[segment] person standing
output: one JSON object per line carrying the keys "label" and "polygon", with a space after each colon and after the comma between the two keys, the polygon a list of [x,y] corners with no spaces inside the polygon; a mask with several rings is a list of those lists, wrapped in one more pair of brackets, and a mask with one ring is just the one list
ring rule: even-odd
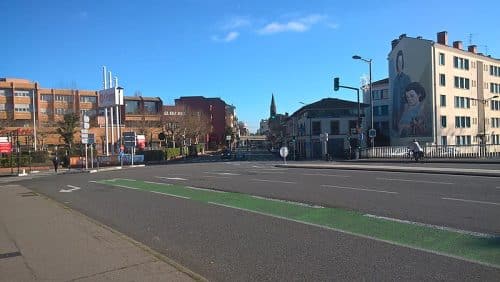
{"label": "person standing", "polygon": [[58,158],[57,153],[52,160],[54,167],[55,172],[57,173],[58,171],[58,167],[60,163],[60,159]]}

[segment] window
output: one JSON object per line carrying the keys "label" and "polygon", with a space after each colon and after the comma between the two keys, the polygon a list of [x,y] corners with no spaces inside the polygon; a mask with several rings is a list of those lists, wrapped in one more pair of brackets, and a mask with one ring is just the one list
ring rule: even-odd
{"label": "window", "polygon": [[6,104],[0,104],[0,112],[4,112],[6,109]]}
{"label": "window", "polygon": [[456,145],[470,145],[471,143],[471,136],[469,135],[467,136],[456,136]]}
{"label": "window", "polygon": [[14,107],[14,111],[17,112],[31,112],[31,105],[29,104],[16,104]]}
{"label": "window", "polygon": [[500,93],[500,84],[494,83],[490,83],[490,92],[493,93],[498,93],[496,94]]}
{"label": "window", "polygon": [[138,114],[139,112],[140,107],[139,106],[139,101],[132,100],[127,101],[126,99],[125,104],[125,110],[126,114]]}
{"label": "window", "polygon": [[153,101],[145,101],[144,104],[144,109],[146,113],[150,113],[153,114],[158,113],[157,106],[156,108],[157,103]]}
{"label": "window", "polygon": [[445,74],[440,74],[440,86],[446,86],[446,81]]}
{"label": "window", "polygon": [[388,105],[382,105],[380,108],[380,114],[383,116],[388,116],[389,112],[389,108]]}
{"label": "window", "polygon": [[495,76],[500,77],[500,67],[490,65],[490,74],[491,76]]}
{"label": "window", "polygon": [[382,90],[381,91],[381,99],[387,99],[389,98],[389,94],[388,89],[384,89]]}
{"label": "window", "polygon": [[491,127],[494,128],[500,128],[500,118],[491,118]]}
{"label": "window", "polygon": [[40,100],[44,101],[48,101],[48,102],[53,100],[53,96],[51,95],[43,94],[41,95],[40,96]]}
{"label": "window", "polygon": [[90,117],[92,117],[96,116],[96,110],[82,109],[84,110],[80,110],[80,112],[81,116],[86,115]]}
{"label": "window", "polygon": [[87,103],[96,103],[97,99],[97,97],[95,96],[80,96],[80,102]]}
{"label": "window", "polygon": [[444,95],[440,95],[440,106],[442,107],[446,107],[446,96]]}
{"label": "window", "polygon": [[12,95],[11,91],[8,89],[0,89],[0,96],[5,97],[11,97]]}
{"label": "window", "polygon": [[442,128],[446,128],[447,124],[447,120],[446,116],[441,116],[441,126]]}
{"label": "window", "polygon": [[489,102],[491,102],[491,110],[499,111],[500,109],[500,101],[493,100]]}
{"label": "window", "polygon": [[15,90],[14,92],[14,96],[19,97],[31,97],[31,94],[29,90]]}
{"label": "window", "polygon": [[466,89],[470,89],[469,79],[468,78],[460,77],[455,76],[454,79],[454,84],[455,88]]}
{"label": "window", "polygon": [[53,113],[52,112],[50,109],[46,108],[41,108],[39,109],[41,114],[49,115]]}
{"label": "window", "polygon": [[447,145],[447,136],[441,136],[441,145]]}
{"label": "window", "polygon": [[492,134],[491,137],[492,135],[492,144],[499,145],[500,143],[500,134],[495,134],[497,135]]}
{"label": "window", "polygon": [[373,99],[376,100],[380,100],[381,98],[381,94],[380,90],[372,90]]}
{"label": "window", "polygon": [[470,60],[459,57],[454,56],[454,66],[455,68],[469,70],[469,61]]}
{"label": "window", "polygon": [[455,108],[470,108],[471,104],[470,102],[470,98],[466,97],[463,97],[455,96]]}
{"label": "window", "polygon": [[73,109],[57,108],[55,110],[55,114],[59,115],[63,115],[74,112],[71,110]]}
{"label": "window", "polygon": [[320,121],[315,121],[313,122],[312,123],[312,135],[319,135],[321,132],[321,125]]}
{"label": "window", "polygon": [[330,134],[334,135],[338,135],[340,134],[339,125],[339,121],[331,121],[330,124]]}
{"label": "window", "polygon": [[456,116],[455,119],[455,128],[470,128],[471,126],[471,122],[470,117],[462,116]]}
{"label": "window", "polygon": [[55,95],[55,100],[57,101],[61,101],[70,103],[73,102],[73,96],[63,95]]}
{"label": "window", "polygon": [[443,53],[439,53],[439,64],[441,65],[445,65],[445,54]]}

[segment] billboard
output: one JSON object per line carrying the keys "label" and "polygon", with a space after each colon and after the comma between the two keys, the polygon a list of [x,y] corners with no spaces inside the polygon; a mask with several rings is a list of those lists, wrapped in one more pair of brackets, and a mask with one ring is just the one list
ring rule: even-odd
{"label": "billboard", "polygon": [[118,105],[123,105],[123,88],[107,88],[109,89],[100,90],[99,93],[98,106],[101,107],[110,107]]}
{"label": "billboard", "polygon": [[389,55],[389,82],[392,100],[391,144],[406,144],[413,139],[417,139],[420,142],[433,142],[433,99],[432,76],[432,47],[430,41],[411,38],[402,38]]}

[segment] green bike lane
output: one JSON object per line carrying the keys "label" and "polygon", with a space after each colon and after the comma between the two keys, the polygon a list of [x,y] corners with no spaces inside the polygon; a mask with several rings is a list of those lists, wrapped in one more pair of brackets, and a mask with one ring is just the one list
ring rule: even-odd
{"label": "green bike lane", "polygon": [[145,191],[204,203],[210,205],[215,205],[259,214],[322,228],[397,245],[476,263],[500,269],[500,238],[491,236],[479,236],[456,231],[383,219],[366,215],[358,212],[335,208],[317,206],[296,202],[285,201],[261,197],[242,193],[221,191],[209,189],[130,179],[116,178],[95,182],[112,186]]}

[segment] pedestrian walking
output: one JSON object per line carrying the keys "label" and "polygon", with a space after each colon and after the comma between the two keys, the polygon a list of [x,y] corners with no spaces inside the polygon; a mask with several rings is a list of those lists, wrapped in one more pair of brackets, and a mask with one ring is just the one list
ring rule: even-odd
{"label": "pedestrian walking", "polygon": [[60,160],[57,155],[55,156],[54,157],[52,161],[54,166],[54,169],[57,174],[59,163],[60,165]]}

